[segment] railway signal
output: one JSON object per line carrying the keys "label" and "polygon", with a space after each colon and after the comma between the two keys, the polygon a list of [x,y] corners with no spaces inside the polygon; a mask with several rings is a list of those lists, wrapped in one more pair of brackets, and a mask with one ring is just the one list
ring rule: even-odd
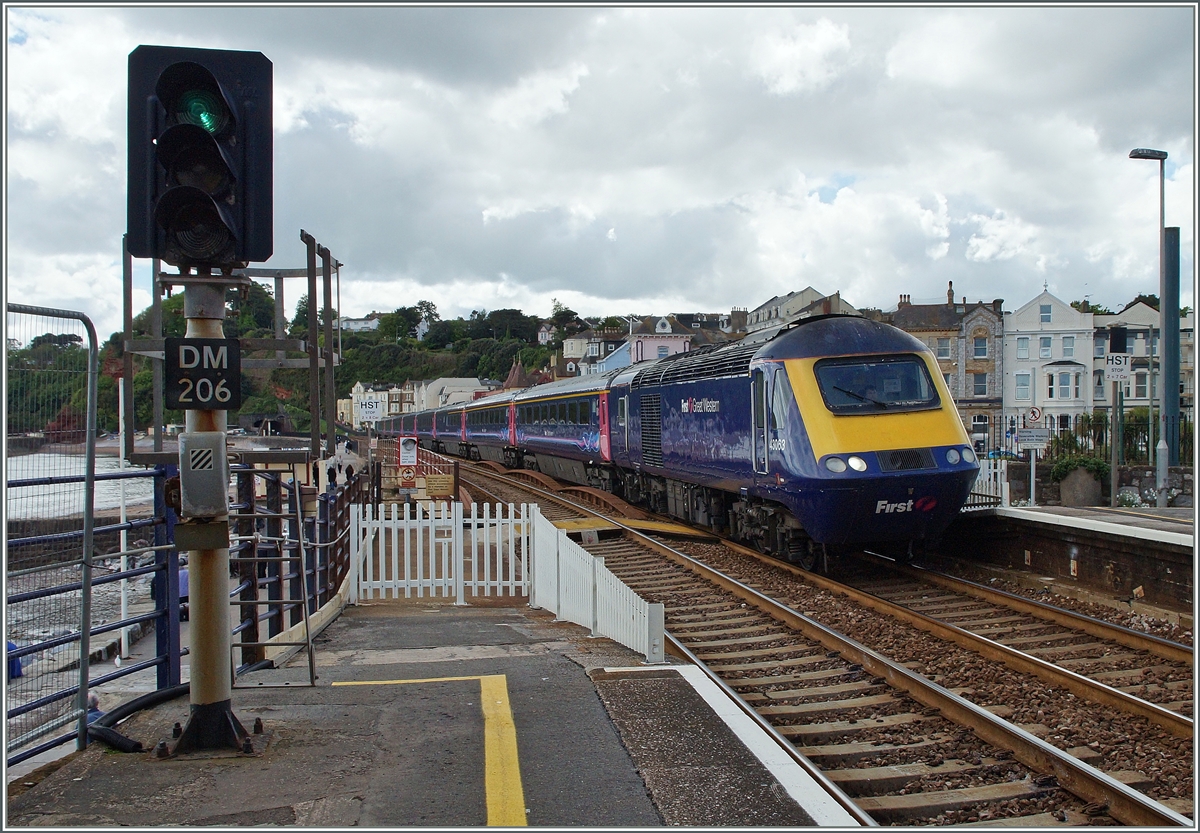
{"label": "railway signal", "polygon": [[133,257],[157,258],[186,270],[193,267],[230,269],[270,258],[273,248],[273,213],[272,64],[262,53],[143,45],[130,52],[128,73],[128,248]]}

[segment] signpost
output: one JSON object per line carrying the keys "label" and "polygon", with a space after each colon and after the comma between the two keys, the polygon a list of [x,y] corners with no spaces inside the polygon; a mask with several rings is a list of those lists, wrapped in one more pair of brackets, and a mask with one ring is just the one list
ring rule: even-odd
{"label": "signpost", "polygon": [[383,403],[379,400],[363,400],[358,403],[359,422],[372,423],[379,421],[383,415]]}
{"label": "signpost", "polygon": [[[1112,424],[1109,429],[1110,466],[1112,470],[1112,482],[1109,503],[1114,508],[1117,504],[1117,485],[1121,480],[1117,476],[1117,461],[1121,459],[1116,450],[1120,447],[1120,439],[1117,435],[1120,424],[1121,404],[1120,397],[1121,383],[1129,381],[1129,353],[1110,353],[1104,357],[1104,381],[1112,383]],[[1124,331],[1120,332],[1119,337],[1114,330],[1111,343],[1120,344],[1124,339]]]}
{"label": "signpost", "polygon": [[[1050,441],[1050,430],[1046,428],[1019,428],[1017,432],[1017,441],[1022,450],[1030,450],[1030,507],[1036,506],[1035,490],[1036,482],[1036,459],[1039,451],[1045,451]],[[1039,411],[1035,407],[1030,411]]]}
{"label": "signpost", "polygon": [[241,372],[240,345],[238,339],[198,338],[166,338],[164,342],[165,373],[164,392],[166,406],[171,409],[236,411],[241,405]]}

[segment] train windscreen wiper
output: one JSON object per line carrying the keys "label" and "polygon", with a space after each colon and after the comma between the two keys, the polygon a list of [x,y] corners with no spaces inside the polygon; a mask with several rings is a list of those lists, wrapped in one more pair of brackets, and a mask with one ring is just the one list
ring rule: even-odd
{"label": "train windscreen wiper", "polygon": [[875,404],[884,409],[887,409],[888,405],[884,402],[873,398],[862,395],[850,390],[836,386],[833,386],[835,389],[863,402],[869,402]]}

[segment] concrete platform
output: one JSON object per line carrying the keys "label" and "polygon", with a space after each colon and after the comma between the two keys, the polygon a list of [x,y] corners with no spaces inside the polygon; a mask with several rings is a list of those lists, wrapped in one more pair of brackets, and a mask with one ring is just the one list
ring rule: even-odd
{"label": "concrete platform", "polygon": [[[633,652],[508,598],[462,608],[432,599],[408,599],[350,607],[317,639],[318,686],[308,687],[307,658],[297,655],[287,667],[243,676],[233,694],[234,712],[248,730],[261,717],[264,729],[250,754],[229,750],[159,760],[150,753],[118,753],[96,744],[9,783],[7,826],[289,825],[319,827],[632,826],[687,825],[710,826],[853,824],[795,764],[769,752],[761,733],[738,723],[728,702],[722,705],[691,673],[666,665],[645,668]],[[117,729],[151,749],[189,715],[187,697],[133,715]]]}

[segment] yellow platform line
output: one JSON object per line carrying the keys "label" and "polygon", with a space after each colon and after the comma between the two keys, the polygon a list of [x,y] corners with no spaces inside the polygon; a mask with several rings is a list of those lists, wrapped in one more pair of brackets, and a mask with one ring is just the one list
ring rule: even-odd
{"label": "yellow platform line", "polygon": [[495,675],[444,677],[420,679],[370,681],[333,681],[332,686],[379,685],[394,685],[478,680],[481,688],[481,703],[484,720],[485,786],[488,826],[528,826],[520,770],[515,725],[512,714],[505,674]]}

